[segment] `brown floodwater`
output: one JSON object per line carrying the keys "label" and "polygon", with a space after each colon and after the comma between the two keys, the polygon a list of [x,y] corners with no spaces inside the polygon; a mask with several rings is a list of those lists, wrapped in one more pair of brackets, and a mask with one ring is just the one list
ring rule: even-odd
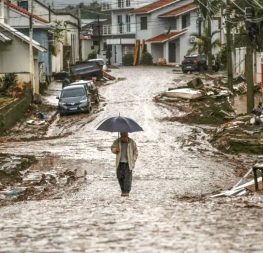
{"label": "brown floodwater", "polygon": [[[231,98],[230,99],[231,102],[234,108],[237,115],[242,114],[246,114],[247,112],[247,94],[243,94],[241,95],[235,96]],[[255,107],[257,107],[259,103],[259,102],[263,102],[263,93],[256,93],[254,97],[254,103]]]}

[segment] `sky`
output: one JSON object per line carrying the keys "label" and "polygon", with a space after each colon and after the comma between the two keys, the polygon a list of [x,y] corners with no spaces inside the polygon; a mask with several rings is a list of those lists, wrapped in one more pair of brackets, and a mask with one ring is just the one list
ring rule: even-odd
{"label": "sky", "polygon": [[[87,5],[93,2],[93,0],[50,0],[46,0],[46,2],[51,4],[52,2],[52,1],[54,2],[54,6],[58,8],[63,8],[67,6],[68,5],[76,5],[80,3],[84,3],[86,5],[87,3]],[[99,0],[98,2],[100,2]]]}
{"label": "sky", "polygon": [[[57,8],[63,8],[69,5],[76,5],[80,3],[85,3],[83,4],[87,5],[95,1],[93,0],[43,0],[45,1],[41,0],[44,2],[50,3],[50,5],[53,1],[54,2],[54,6]],[[157,1],[158,0],[137,0],[139,1],[143,1],[147,3],[149,3]],[[104,2],[108,0],[97,0],[98,3]]]}

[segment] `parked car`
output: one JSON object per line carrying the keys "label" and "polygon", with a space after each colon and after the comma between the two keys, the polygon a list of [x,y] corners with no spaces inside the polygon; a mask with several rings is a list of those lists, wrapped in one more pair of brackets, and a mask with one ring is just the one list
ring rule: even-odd
{"label": "parked car", "polygon": [[99,103],[99,96],[98,87],[97,89],[95,82],[94,84],[93,80],[80,80],[69,84],[70,86],[74,85],[78,85],[82,84],[86,86],[88,91],[91,95],[91,101],[97,104]]}
{"label": "parked car", "polygon": [[99,58],[95,59],[91,59],[87,61],[92,62],[96,62],[99,66],[101,69],[101,70],[106,71],[107,70],[107,66],[104,60],[105,59]]}
{"label": "parked car", "polygon": [[[198,54],[197,55],[185,56],[184,55],[184,59],[182,62],[182,69],[183,73],[186,73],[190,71],[190,72],[197,71],[201,72],[208,69],[207,61],[207,57],[206,55]],[[218,60],[213,59],[212,62],[212,70],[217,72],[220,68],[220,64]]]}
{"label": "parked car", "polygon": [[62,115],[74,112],[85,112],[90,113],[92,108],[91,105],[90,93],[88,91],[85,85],[81,84],[77,85],[68,86],[62,89],[60,97],[55,97],[59,100],[58,105],[58,110],[61,116]]}
{"label": "parked car", "polygon": [[191,72],[196,71],[203,72],[201,71],[207,70],[207,60],[206,55],[205,55],[197,54],[199,55],[184,56],[184,60],[182,62],[182,69],[183,73]]}

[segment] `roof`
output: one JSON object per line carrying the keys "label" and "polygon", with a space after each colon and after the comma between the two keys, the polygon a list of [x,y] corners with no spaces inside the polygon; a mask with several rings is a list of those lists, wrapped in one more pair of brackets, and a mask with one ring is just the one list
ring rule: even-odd
{"label": "roof", "polygon": [[7,36],[2,33],[0,33],[0,41],[5,42],[12,41],[12,39],[11,39]]}
{"label": "roof", "polygon": [[188,3],[190,4],[187,4],[183,6],[176,8],[175,9],[160,15],[158,16],[161,17],[172,17],[176,16],[181,15],[186,12],[187,12],[197,9],[198,7],[192,3]]}
{"label": "roof", "polygon": [[[26,10],[13,4],[9,3],[10,8],[11,8],[20,12],[30,17],[31,16],[35,19],[44,23],[49,23],[48,21],[38,16],[33,14],[33,15],[29,12]],[[7,4],[6,2],[5,4]]]}
{"label": "roof", "polygon": [[148,5],[135,9],[132,11],[130,12],[135,14],[144,13],[148,13],[152,12],[161,8],[169,5],[176,2],[176,0],[161,0],[157,1]]}
{"label": "roof", "polygon": [[[9,25],[4,23],[0,23],[0,27],[4,27],[3,28],[14,36],[15,36],[28,43],[30,43],[30,38],[22,33],[18,31]],[[32,40],[32,46],[38,50],[42,52],[46,52],[48,50],[42,46],[41,45],[41,44],[34,40]]]}
{"label": "roof", "polygon": [[169,34],[163,33],[157,36],[151,38],[147,40],[146,41],[146,42],[157,43],[163,43],[167,41],[168,40],[173,39],[182,35],[188,31],[188,29],[185,29],[180,31],[174,32],[170,32]]}

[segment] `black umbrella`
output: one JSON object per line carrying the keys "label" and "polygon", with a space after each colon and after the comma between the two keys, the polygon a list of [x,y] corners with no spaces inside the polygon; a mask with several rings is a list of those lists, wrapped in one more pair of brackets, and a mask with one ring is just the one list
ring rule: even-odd
{"label": "black umbrella", "polygon": [[103,120],[98,124],[96,130],[98,130],[110,132],[132,132],[143,131],[143,130],[133,119],[125,117],[119,116],[115,117],[110,117]]}

